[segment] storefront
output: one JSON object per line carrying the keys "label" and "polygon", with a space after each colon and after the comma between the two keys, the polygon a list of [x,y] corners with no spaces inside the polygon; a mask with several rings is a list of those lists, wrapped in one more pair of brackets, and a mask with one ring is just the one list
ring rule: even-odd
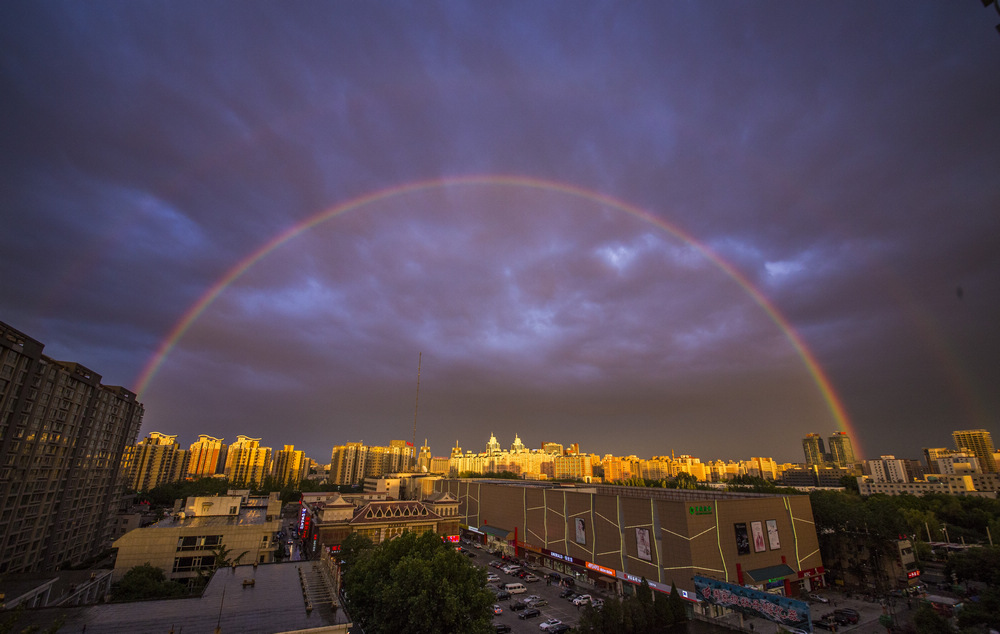
{"label": "storefront", "polygon": [[485,525],[478,528],[485,537],[485,548],[490,552],[511,557],[515,555],[515,532],[501,528]]}

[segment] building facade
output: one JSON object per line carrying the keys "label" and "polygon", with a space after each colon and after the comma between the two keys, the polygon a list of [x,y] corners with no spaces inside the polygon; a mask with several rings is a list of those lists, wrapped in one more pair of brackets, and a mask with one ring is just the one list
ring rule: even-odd
{"label": "building facade", "polygon": [[283,449],[276,452],[274,459],[274,467],[273,476],[277,484],[284,486],[298,487],[305,474],[306,460],[304,451],[294,449],[294,445],[284,445]]}
{"label": "building facade", "polygon": [[183,509],[151,526],[130,531],[115,541],[114,546],[118,551],[112,580],[119,581],[130,568],[148,563],[163,570],[169,579],[185,583],[193,583],[216,568],[218,552],[228,551],[230,562],[247,564],[272,562],[277,545],[274,535],[280,528],[281,503],[276,492],[267,497],[254,497],[230,491],[227,496],[195,497],[187,498]]}
{"label": "building facade", "polygon": [[794,596],[823,584],[823,569],[809,497],[749,494],[715,491],[673,490],[595,485],[572,487],[462,480],[439,480],[436,488],[457,498],[463,531],[474,538],[499,537],[515,553],[549,569],[614,590],[628,592],[645,578],[655,590],[666,591],[674,581],[685,596],[695,590],[691,577],[698,575]]}
{"label": "building facade", "polygon": [[144,410],[134,394],[122,387],[101,385],[101,375],[79,364],[54,360],[42,354],[44,345],[0,321],[0,573],[48,571],[65,564],[78,565],[108,549],[115,527],[115,513],[124,485],[121,468],[125,448],[135,444]]}
{"label": "building facade", "polygon": [[823,439],[819,434],[811,433],[806,435],[802,442],[805,461],[807,466],[824,466],[826,462],[826,453]]}
{"label": "building facade", "polygon": [[848,469],[853,469],[855,465],[856,461],[852,443],[850,437],[844,432],[836,432],[829,437],[828,442],[830,461],[834,467],[838,467]]}

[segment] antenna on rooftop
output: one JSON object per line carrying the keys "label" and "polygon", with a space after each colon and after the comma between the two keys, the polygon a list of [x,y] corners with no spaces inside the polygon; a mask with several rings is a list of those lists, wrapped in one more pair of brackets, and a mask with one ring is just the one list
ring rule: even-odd
{"label": "antenna on rooftop", "polygon": [[414,449],[414,458],[416,453],[415,443],[417,419],[417,414],[419,403],[419,396],[420,374],[422,355],[421,351],[418,355],[418,365],[417,382],[416,395],[415,410],[413,430],[413,437],[411,445]]}

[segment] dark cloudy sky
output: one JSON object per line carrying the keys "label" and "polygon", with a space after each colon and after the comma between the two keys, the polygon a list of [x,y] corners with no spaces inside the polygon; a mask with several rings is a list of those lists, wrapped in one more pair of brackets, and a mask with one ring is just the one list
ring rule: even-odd
{"label": "dark cloudy sky", "polygon": [[[996,14],[976,0],[944,2],[527,2],[5,2],[0,8],[0,319],[45,343],[48,356],[86,364],[110,383],[135,388],[163,342],[193,306],[238,265],[288,229],[360,197],[417,182],[442,183],[358,205],[283,242],[224,288],[178,340],[141,396],[147,410],[143,430],[177,434],[186,446],[201,432],[232,440],[242,432],[276,448],[292,443],[322,462],[336,443],[382,444],[413,435],[418,355],[423,353],[416,435],[441,456],[455,443],[480,451],[492,431],[502,443],[579,442],[583,452],[649,455],[690,453],[705,459],[765,456],[800,462],[803,435],[837,430],[831,407],[782,323],[798,334],[839,396],[864,454],[916,457],[924,446],[950,446],[952,429],[1000,429],[1000,51]],[[776,311],[774,319],[738,278],[743,277]],[[495,175],[552,183],[532,188]]]}

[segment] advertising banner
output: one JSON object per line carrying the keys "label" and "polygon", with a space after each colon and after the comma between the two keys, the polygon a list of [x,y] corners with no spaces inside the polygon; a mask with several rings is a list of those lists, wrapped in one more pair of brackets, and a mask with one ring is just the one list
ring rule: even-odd
{"label": "advertising banner", "polygon": [[575,539],[576,543],[584,545],[586,544],[585,527],[585,523],[584,519],[580,518],[575,518]]}
{"label": "advertising banner", "polygon": [[767,520],[766,525],[770,548],[772,550],[776,550],[780,548],[780,542],[778,532],[777,524],[776,520]]}
{"label": "advertising banner", "polygon": [[762,522],[758,521],[751,522],[751,527],[755,552],[762,552],[766,550],[764,539]]}
{"label": "advertising banner", "polygon": [[784,625],[799,627],[812,632],[809,604],[798,600],[695,575],[694,582],[698,598],[712,604],[742,611]]}
{"label": "advertising banner", "polygon": [[639,558],[647,561],[651,561],[650,531],[646,528],[636,528],[637,553]]}
{"label": "advertising banner", "polygon": [[746,523],[736,523],[734,526],[737,550],[739,555],[745,555],[751,553],[750,548],[747,527]]}

